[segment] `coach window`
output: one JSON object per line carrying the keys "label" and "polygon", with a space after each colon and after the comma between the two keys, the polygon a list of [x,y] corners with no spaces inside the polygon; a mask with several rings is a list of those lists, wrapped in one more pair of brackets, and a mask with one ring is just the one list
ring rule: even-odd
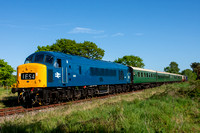
{"label": "coach window", "polygon": [[61,59],[57,59],[54,64],[54,67],[60,68],[61,66]]}
{"label": "coach window", "polygon": [[138,72],[138,77],[140,77],[140,72]]}
{"label": "coach window", "polygon": [[137,76],[135,72],[132,73],[134,74],[132,75]]}
{"label": "coach window", "polygon": [[44,56],[44,54],[37,54],[35,57],[35,62],[43,62]]}

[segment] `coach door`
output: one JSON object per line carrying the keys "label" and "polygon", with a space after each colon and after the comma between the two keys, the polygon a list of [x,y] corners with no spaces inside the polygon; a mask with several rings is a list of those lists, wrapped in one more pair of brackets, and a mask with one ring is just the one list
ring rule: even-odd
{"label": "coach door", "polygon": [[128,76],[129,74],[131,84],[133,84],[134,80],[134,73],[132,68],[130,67],[129,66],[129,71]]}

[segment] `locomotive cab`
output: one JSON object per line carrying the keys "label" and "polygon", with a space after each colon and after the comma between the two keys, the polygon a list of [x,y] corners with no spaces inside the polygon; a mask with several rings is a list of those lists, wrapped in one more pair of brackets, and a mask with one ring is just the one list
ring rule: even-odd
{"label": "locomotive cab", "polygon": [[[31,55],[25,60],[25,64],[21,66],[25,66],[26,64],[31,66],[34,63],[40,64],[41,70],[40,75],[44,75],[42,76],[46,78],[46,85],[44,86],[25,86],[28,87],[61,87],[65,86],[66,88],[68,81],[68,71],[67,73],[68,67],[68,60],[67,60],[62,57],[57,57],[53,55],[51,55],[51,52],[43,52],[45,51],[41,52],[35,53]],[[46,73],[41,73],[45,71],[43,70],[42,69],[42,65],[45,66],[46,66]],[[34,72],[38,74],[39,74],[39,69],[38,67],[38,72]],[[31,75],[32,74],[28,75],[31,76]]]}
{"label": "locomotive cab", "polygon": [[[44,93],[42,91],[46,88],[51,87],[58,86],[59,83],[63,83],[64,80],[62,74],[64,71],[62,67],[62,60],[58,58],[56,58],[48,52],[38,52],[33,54],[26,58],[25,63],[22,65],[18,66],[17,71],[17,84],[12,90],[13,93],[18,92],[18,100],[20,103],[27,102],[26,98],[27,99],[29,99],[29,104],[32,103],[38,103],[38,99],[43,99],[42,98]],[[67,74],[65,77],[65,83],[67,78],[67,76],[66,78]],[[55,82],[56,83],[58,84],[56,86]],[[40,101],[41,104],[41,100]]]}

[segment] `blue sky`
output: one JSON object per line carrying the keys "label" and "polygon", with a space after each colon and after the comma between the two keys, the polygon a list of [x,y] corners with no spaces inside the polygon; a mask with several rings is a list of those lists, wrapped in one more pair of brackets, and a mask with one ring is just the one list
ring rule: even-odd
{"label": "blue sky", "polygon": [[0,59],[5,59],[5,61],[15,69],[18,65],[23,64],[26,57],[37,50],[38,45],[42,46],[54,44],[57,39],[65,38],[74,40],[78,42],[91,41],[95,43],[101,48],[105,50],[105,55],[103,60],[112,61],[125,55],[134,55],[142,58],[147,69],[151,69],[161,71],[173,61],[177,62],[181,70],[189,68],[192,62],[200,62],[200,0],[33,0],[26,1],[28,0],[0,0],[0,44],[1,48],[0,53]]}

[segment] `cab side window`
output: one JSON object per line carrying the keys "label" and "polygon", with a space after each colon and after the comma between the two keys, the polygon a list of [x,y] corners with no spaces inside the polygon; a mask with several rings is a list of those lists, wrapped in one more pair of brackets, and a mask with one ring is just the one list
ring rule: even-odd
{"label": "cab side window", "polygon": [[59,68],[61,67],[61,59],[57,59],[54,64],[54,67]]}

